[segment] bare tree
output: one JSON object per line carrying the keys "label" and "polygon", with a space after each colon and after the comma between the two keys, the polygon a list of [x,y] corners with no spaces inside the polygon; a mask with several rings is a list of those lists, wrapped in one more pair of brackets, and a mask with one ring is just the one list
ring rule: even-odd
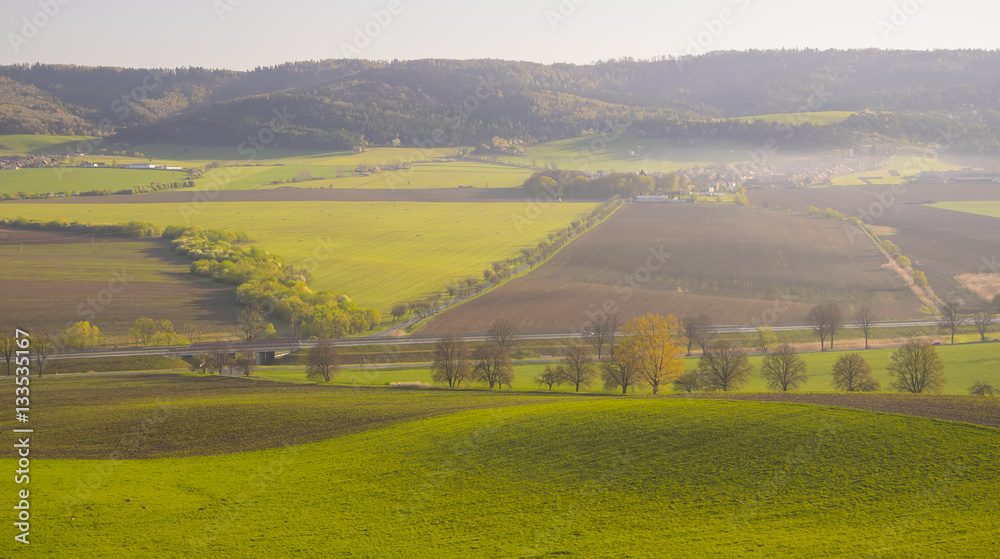
{"label": "bare tree", "polygon": [[975,396],[994,396],[997,392],[995,388],[991,385],[985,382],[979,381],[974,384],[969,390],[970,395]]}
{"label": "bare tree", "polygon": [[603,360],[601,364],[601,376],[606,390],[616,390],[620,388],[623,394],[627,394],[629,388],[638,383],[641,377],[634,360],[627,356],[620,355],[613,358]]}
{"label": "bare tree", "polygon": [[837,332],[843,328],[844,322],[843,312],[839,306],[833,304],[829,304],[826,311],[828,332],[830,336],[830,349],[834,350],[834,339]]}
{"label": "bare tree", "polygon": [[232,362],[233,367],[244,376],[249,377],[257,365],[257,354],[253,351],[242,351],[236,353],[234,360]]}
{"label": "bare tree", "polygon": [[726,391],[737,388],[749,378],[753,370],[753,366],[750,362],[746,350],[727,340],[719,340],[708,347],[699,360],[698,371],[701,375],[708,389]]}
{"label": "bare tree", "polygon": [[565,369],[560,365],[553,367],[550,365],[546,365],[543,371],[534,379],[538,384],[547,385],[550,391],[552,391],[554,385],[559,384],[565,381]]}
{"label": "bare tree", "polygon": [[960,311],[957,305],[945,304],[941,310],[941,316],[939,320],[939,324],[942,328],[950,333],[951,339],[950,343],[954,345],[954,339],[956,332],[961,325],[965,323],[966,317]]}
{"label": "bare tree", "polygon": [[815,334],[820,337],[821,343],[821,351],[825,351],[825,340],[828,335],[830,338],[830,349],[833,349],[833,342],[835,334],[843,327],[843,315],[840,307],[834,304],[824,304],[815,306],[811,308],[808,314],[808,321]]}
{"label": "bare tree", "polygon": [[774,390],[779,389],[783,391],[794,390],[807,380],[807,367],[805,362],[788,343],[778,346],[774,352],[765,356],[761,365],[761,373],[770,388]]}
{"label": "bare tree", "polygon": [[597,319],[590,323],[590,329],[584,333],[584,337],[587,339],[597,352],[599,359],[603,358],[603,349],[605,345],[610,346],[610,352],[613,356],[615,335],[619,325],[616,315],[608,315]]}
{"label": "bare tree", "polygon": [[875,323],[874,313],[866,306],[862,306],[858,310],[855,316],[855,320],[862,331],[865,339],[865,349],[869,349],[869,339],[872,327]]}
{"label": "bare tree", "polygon": [[685,392],[689,393],[700,390],[704,384],[701,374],[696,370],[692,371],[688,371],[683,374],[673,382],[673,389],[677,392]]}
{"label": "bare tree", "polygon": [[0,330],[0,354],[4,359],[6,363],[6,375],[10,377],[11,371],[11,361],[16,354],[16,341],[13,335],[9,333],[9,329]]}
{"label": "bare tree", "polygon": [[228,364],[230,351],[228,345],[222,342],[218,342],[212,345],[213,363],[213,368],[217,371],[219,375],[222,375],[224,368],[226,368]]}
{"label": "bare tree", "polygon": [[714,338],[716,334],[716,330],[713,322],[709,316],[703,314],[696,317],[685,317],[682,322],[684,330],[684,334],[687,339],[687,355],[690,356],[693,345],[697,344],[704,352],[707,346]]}
{"label": "bare tree", "polygon": [[825,340],[829,333],[824,309],[825,305],[812,306],[807,315],[809,324],[812,328],[813,332],[821,339],[821,351],[825,351]]}
{"label": "bare tree", "polygon": [[34,351],[38,367],[38,376],[41,377],[44,370],[45,362],[55,349],[55,343],[47,334],[43,333],[32,335],[31,347]]}
{"label": "bare tree", "polygon": [[595,375],[593,360],[585,346],[573,346],[566,353],[562,361],[562,365],[566,382],[575,386],[575,391],[579,393],[581,385],[585,387],[590,385],[593,382]]}
{"label": "bare tree", "polygon": [[972,318],[976,331],[981,335],[981,342],[985,342],[987,334],[995,330],[995,318],[991,313],[984,311],[973,313]]}
{"label": "bare tree", "polygon": [[504,348],[494,341],[489,341],[478,347],[473,353],[472,358],[474,363],[473,368],[473,377],[477,380],[488,383],[490,388],[502,388],[505,383],[510,386],[514,378],[514,374],[508,352]]}
{"label": "bare tree", "polygon": [[320,339],[314,347],[310,348],[307,352],[307,379],[312,380],[317,380],[321,379],[325,382],[329,382],[339,371],[341,363],[338,349],[334,343],[327,339]]}
{"label": "bare tree", "polygon": [[493,321],[487,332],[488,335],[496,345],[503,349],[508,355],[515,345],[519,338],[519,329],[510,319],[500,318]]}
{"label": "bare tree", "polygon": [[471,376],[471,364],[469,358],[469,348],[463,337],[454,335],[449,335],[440,339],[435,346],[432,370],[432,379],[436,382],[445,382],[452,388],[457,387]]}
{"label": "bare tree", "polygon": [[894,378],[893,387],[900,392],[922,393],[926,391],[940,393],[944,385],[944,380],[943,376],[944,364],[938,355],[936,349],[930,343],[912,339],[891,355],[888,369]]}
{"label": "bare tree", "polygon": [[839,390],[850,392],[871,392],[880,390],[880,383],[873,378],[871,367],[859,352],[841,355],[833,366],[833,379],[835,387]]}

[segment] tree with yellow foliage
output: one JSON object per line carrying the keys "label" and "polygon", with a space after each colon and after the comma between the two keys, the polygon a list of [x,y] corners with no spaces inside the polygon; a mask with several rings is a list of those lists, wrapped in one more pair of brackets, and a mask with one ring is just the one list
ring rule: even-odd
{"label": "tree with yellow foliage", "polygon": [[650,314],[645,316],[633,318],[622,327],[622,338],[616,351],[616,358],[630,360],[641,378],[651,385],[655,395],[659,388],[663,384],[669,383],[683,374],[683,353],[686,342],[681,324],[671,315],[664,317]]}

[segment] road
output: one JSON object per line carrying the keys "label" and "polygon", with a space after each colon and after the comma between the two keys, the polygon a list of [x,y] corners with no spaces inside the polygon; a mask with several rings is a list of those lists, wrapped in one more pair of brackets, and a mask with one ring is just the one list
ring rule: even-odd
{"label": "road", "polygon": [[[49,360],[99,358],[156,355],[166,355],[181,356],[214,350],[215,344],[193,344],[179,346],[129,347],[58,353],[49,356]],[[270,351],[283,352],[312,347],[316,344],[316,340],[301,339],[282,339],[248,342],[227,342],[228,352],[247,351]],[[421,335],[392,337],[376,335],[362,337],[340,339],[335,342],[340,347],[350,347],[372,345],[410,345],[435,343],[442,337],[435,335]],[[528,340],[546,340],[578,338],[583,335],[579,331],[523,332],[519,339]],[[882,322],[873,325],[874,328],[895,327],[937,327],[939,323],[934,320],[912,321]],[[756,327],[747,325],[717,326],[716,331],[720,333],[753,333]],[[808,325],[783,325],[771,327],[775,331],[790,331],[811,329]],[[489,338],[486,334],[469,334],[463,336],[466,341],[473,342],[485,341]],[[848,324],[844,328],[856,328],[856,325]]]}

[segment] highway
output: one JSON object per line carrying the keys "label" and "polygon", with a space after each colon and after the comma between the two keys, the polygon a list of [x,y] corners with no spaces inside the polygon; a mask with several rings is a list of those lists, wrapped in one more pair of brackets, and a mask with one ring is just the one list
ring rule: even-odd
{"label": "highway", "polygon": [[[49,360],[100,358],[157,355],[183,356],[213,350],[217,343],[203,343],[199,344],[166,346],[134,346],[50,354]],[[317,340],[301,339],[278,339],[274,340],[257,340],[250,342],[235,341],[225,342],[228,352],[249,351],[263,352],[268,351],[283,352],[312,347],[316,344]],[[410,345],[435,343],[442,337],[435,335],[394,336],[373,335],[364,337],[348,338],[334,340],[338,347],[350,347],[372,345]],[[578,338],[582,337],[582,331],[551,331],[549,332],[528,332],[520,334],[519,338],[523,340],[548,340]],[[872,325],[873,328],[898,327],[938,327],[939,323],[934,320],[882,322]],[[717,333],[754,333],[755,325],[726,325],[716,327]],[[775,331],[810,330],[810,325],[780,325],[771,327]],[[489,335],[478,333],[462,335],[467,342],[477,342],[489,339]],[[857,324],[846,324],[843,329],[857,328]]]}

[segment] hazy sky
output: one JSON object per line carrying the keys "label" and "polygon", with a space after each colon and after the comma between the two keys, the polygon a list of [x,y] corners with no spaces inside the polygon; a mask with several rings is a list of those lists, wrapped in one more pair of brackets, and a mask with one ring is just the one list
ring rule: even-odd
{"label": "hazy sky", "polygon": [[910,49],[957,48],[998,49],[996,24],[1000,19],[1000,3],[983,0],[717,0],[713,1],[591,0],[511,0],[488,2],[449,0],[356,0],[351,2],[310,0],[179,0],[153,2],[130,0],[4,0],[2,25],[5,41],[0,47],[0,64],[34,62],[150,67],[202,66],[242,69],[297,60],[336,58],[408,59],[427,58],[477,58],[584,63],[610,58],[692,54],[714,50],[761,48],[847,48],[868,47]]}

